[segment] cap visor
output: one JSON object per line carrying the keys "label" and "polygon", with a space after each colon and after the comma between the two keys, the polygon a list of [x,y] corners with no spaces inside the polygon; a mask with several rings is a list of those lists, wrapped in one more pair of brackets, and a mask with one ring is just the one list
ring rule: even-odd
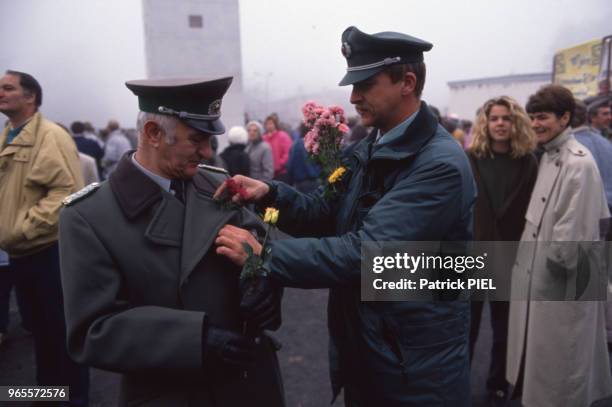
{"label": "cap visor", "polygon": [[351,85],[369,78],[374,75],[383,70],[383,67],[372,68],[372,69],[356,71],[347,72],[346,74],[340,82],[339,86]]}
{"label": "cap visor", "polygon": [[197,130],[209,135],[219,135],[225,133],[225,128],[223,124],[219,119],[211,121],[202,120],[186,119],[181,119],[185,124]]}

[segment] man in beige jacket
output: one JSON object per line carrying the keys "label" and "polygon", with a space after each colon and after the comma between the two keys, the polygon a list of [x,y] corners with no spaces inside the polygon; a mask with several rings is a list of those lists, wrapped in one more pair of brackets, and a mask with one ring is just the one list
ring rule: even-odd
{"label": "man in beige jacket", "polygon": [[28,313],[27,317],[33,333],[37,368],[36,384],[47,386],[70,386],[70,405],[87,405],[88,378],[86,369],[75,364],[67,355],[58,248],[58,218],[63,199],[81,188],[83,183],[77,149],[71,137],[57,125],[45,119],[38,110],[42,102],[42,90],[35,78],[28,74],[15,71],[8,71],[0,79],[0,111],[10,119],[0,135],[0,195],[2,199],[2,210],[0,214],[0,248],[9,254],[11,267],[16,279],[16,287]]}

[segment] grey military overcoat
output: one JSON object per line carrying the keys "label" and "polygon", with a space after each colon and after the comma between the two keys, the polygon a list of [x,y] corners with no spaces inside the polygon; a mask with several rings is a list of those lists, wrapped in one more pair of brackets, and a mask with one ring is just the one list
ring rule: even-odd
{"label": "grey military overcoat", "polygon": [[264,233],[262,224],[249,211],[223,209],[210,197],[225,175],[201,169],[193,180],[186,183],[185,205],[137,169],[126,154],[111,177],[95,191],[64,208],[60,220],[60,249],[69,352],[76,361],[92,366],[122,373],[122,382],[119,405],[124,406],[271,406],[284,406],[282,387],[276,356],[270,340],[266,339],[258,345],[256,367],[247,373],[222,364],[212,364],[203,352],[202,339],[205,318],[214,326],[240,331],[243,323],[239,315],[239,269],[224,258],[215,254],[213,242],[220,228],[227,223]]}

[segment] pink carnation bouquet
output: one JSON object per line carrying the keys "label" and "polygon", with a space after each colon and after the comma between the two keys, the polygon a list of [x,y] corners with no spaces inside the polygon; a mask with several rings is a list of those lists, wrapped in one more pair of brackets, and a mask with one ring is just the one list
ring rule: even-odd
{"label": "pink carnation bouquet", "polygon": [[304,117],[303,121],[309,130],[304,138],[304,145],[311,158],[321,166],[324,183],[325,195],[335,194],[340,192],[341,182],[345,175],[346,169],[342,164],[340,144],[344,136],[349,130],[344,114],[344,110],[338,106],[331,106],[326,108],[312,101],[308,101],[302,108],[302,112]]}

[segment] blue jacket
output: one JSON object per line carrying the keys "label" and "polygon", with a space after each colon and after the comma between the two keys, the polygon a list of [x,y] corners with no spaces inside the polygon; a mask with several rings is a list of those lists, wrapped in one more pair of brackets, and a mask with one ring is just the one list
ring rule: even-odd
{"label": "blue jacket", "polygon": [[573,130],[574,137],[589,150],[595,160],[602,179],[607,200],[609,208],[612,208],[612,165],[611,161],[612,155],[612,142],[601,135],[598,131],[586,126],[582,126]]}
{"label": "blue jacket", "polygon": [[297,182],[309,179],[317,179],[320,173],[320,169],[318,165],[308,157],[308,154],[304,146],[303,139],[299,139],[294,142],[290,151],[289,158],[286,166],[288,175],[291,182]]}
{"label": "blue jacket", "polygon": [[320,192],[306,196],[281,183],[272,183],[276,205],[280,210],[279,225],[283,230],[300,238],[272,242],[267,265],[273,276],[286,286],[305,288],[330,288],[328,311],[330,338],[330,367],[334,397],[342,387],[365,406],[470,406],[468,346],[469,304],[461,301],[403,302],[361,302],[360,297],[361,241],[463,241],[472,239],[472,212],[476,191],[468,159],[456,141],[442,128],[423,102],[417,116],[402,137],[382,145],[374,144],[376,130],[358,144],[349,160],[350,177],[346,181],[347,192],[332,202],[326,201]]}

